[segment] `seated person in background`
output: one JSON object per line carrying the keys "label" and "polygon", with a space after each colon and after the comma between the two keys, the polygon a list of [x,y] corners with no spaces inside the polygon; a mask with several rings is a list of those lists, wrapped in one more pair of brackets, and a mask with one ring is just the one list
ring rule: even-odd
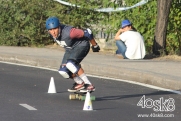
{"label": "seated person in background", "polygon": [[116,52],[117,55],[122,58],[127,59],[143,59],[145,55],[145,48],[143,36],[138,32],[136,31],[132,25],[132,23],[128,20],[123,20],[121,24],[121,28],[118,31],[115,36],[116,44],[116,45],[118,48],[118,50]]}

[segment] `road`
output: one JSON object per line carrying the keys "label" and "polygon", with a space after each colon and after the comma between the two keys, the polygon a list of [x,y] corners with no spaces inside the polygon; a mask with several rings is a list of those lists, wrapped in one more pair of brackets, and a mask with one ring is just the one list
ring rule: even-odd
{"label": "road", "polygon": [[[128,83],[124,82],[111,80],[103,78],[88,77],[91,81],[96,87],[96,92],[91,94],[96,96],[96,101],[92,101],[93,111],[83,111],[84,101],[74,100],[69,100],[69,94],[66,90],[71,87],[73,83],[73,81],[69,79],[65,79],[60,76],[58,72],[30,67],[15,65],[10,64],[0,63],[0,108],[1,106],[0,115],[0,121],[102,121],[100,120],[109,121],[165,121],[180,121],[181,117],[181,95],[159,90],[153,89],[146,87]],[[57,93],[53,94],[47,93],[51,77],[53,77],[55,82]],[[149,116],[147,117],[140,117],[142,116]]]}

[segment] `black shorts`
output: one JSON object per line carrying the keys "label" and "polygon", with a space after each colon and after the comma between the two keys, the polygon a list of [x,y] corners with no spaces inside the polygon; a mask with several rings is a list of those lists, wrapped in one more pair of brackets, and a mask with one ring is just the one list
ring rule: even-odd
{"label": "black shorts", "polygon": [[82,45],[78,45],[72,49],[66,49],[62,62],[62,64],[66,64],[67,62],[67,60],[71,59],[77,61],[75,62],[79,63],[85,58],[88,53],[90,49],[90,45],[88,41],[87,44],[83,46]]}

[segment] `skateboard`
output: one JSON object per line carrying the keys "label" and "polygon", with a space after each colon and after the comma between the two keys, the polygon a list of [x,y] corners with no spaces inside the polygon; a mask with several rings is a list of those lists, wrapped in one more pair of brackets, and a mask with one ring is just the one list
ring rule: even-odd
{"label": "skateboard", "polygon": [[[79,100],[84,101],[86,97],[86,93],[88,92],[82,92],[78,91],[76,92],[72,92],[74,93],[69,95],[69,99],[72,100],[78,99]],[[90,94],[90,98],[93,102],[96,98],[96,97],[91,95]],[[91,93],[91,92],[90,91],[90,93]]]}

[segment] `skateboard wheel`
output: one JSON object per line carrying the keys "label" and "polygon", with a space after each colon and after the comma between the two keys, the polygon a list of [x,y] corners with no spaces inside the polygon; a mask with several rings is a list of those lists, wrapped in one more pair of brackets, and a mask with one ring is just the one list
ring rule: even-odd
{"label": "skateboard wheel", "polygon": [[76,99],[76,95],[72,94],[70,94],[69,97],[70,100]]}
{"label": "skateboard wheel", "polygon": [[77,94],[75,94],[75,98],[78,99],[79,99],[79,95]]}
{"label": "skateboard wheel", "polygon": [[[86,98],[86,96],[81,96],[80,95],[79,100],[84,101]],[[95,96],[91,96],[90,99],[93,101],[95,101],[96,97],[95,99]]]}
{"label": "skateboard wheel", "polygon": [[86,96],[80,96],[79,99],[80,100],[82,101],[85,100]]}
{"label": "skateboard wheel", "polygon": [[90,97],[92,101],[95,101],[96,97],[94,96],[92,96]]}

